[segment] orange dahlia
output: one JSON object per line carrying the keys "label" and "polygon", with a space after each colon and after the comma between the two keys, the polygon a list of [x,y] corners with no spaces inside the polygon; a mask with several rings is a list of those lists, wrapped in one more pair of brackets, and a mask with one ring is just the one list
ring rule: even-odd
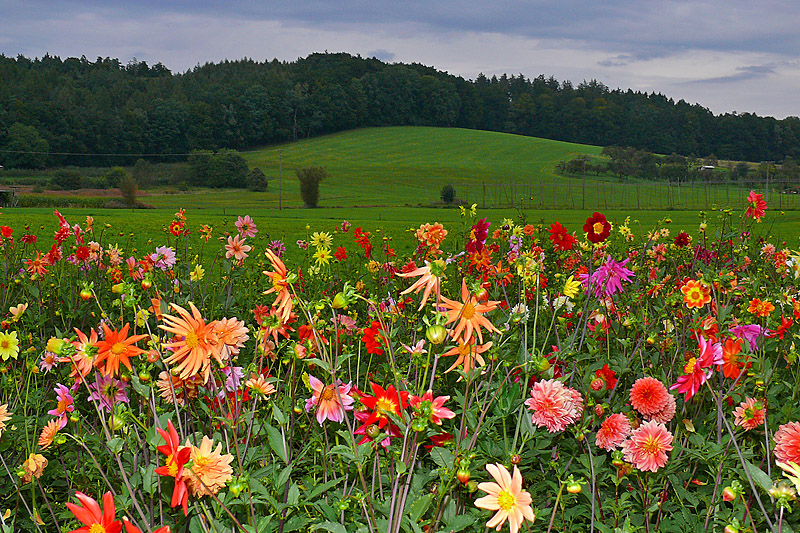
{"label": "orange dahlia", "polygon": [[201,314],[194,304],[189,302],[191,313],[174,303],[170,306],[177,312],[179,316],[169,315],[162,316],[166,324],[158,327],[175,335],[180,339],[165,345],[173,353],[164,360],[169,364],[177,363],[176,369],[180,378],[185,379],[198,374],[202,377],[204,383],[207,382],[210,374],[212,356],[222,367],[223,363],[220,356],[221,347],[216,330],[216,322],[206,323]]}
{"label": "orange dahlia", "polygon": [[[55,437],[62,427],[61,420],[57,418],[55,419],[51,419],[48,423],[42,430],[38,443],[42,450],[47,449],[53,442]],[[66,424],[66,419],[64,419],[64,423]]]}
{"label": "orange dahlia", "polygon": [[73,328],[79,340],[71,342],[76,350],[75,354],[71,357],[62,357],[57,360],[61,363],[69,363],[71,367],[70,376],[74,378],[76,383],[80,384],[85,376],[87,376],[93,367],[94,361],[94,356],[87,355],[87,350],[92,346],[96,346],[98,339],[97,332],[93,329],[90,330],[90,335],[88,336],[76,328]]}
{"label": "orange dahlia", "polygon": [[411,286],[402,292],[401,295],[405,295],[413,292],[418,293],[423,290],[423,294],[418,311],[422,310],[432,292],[438,296],[440,292],[440,287],[441,279],[444,275],[445,263],[441,260],[436,260],[431,263],[427,263],[424,267],[420,267],[408,273],[398,273],[398,277],[414,277],[419,276],[418,280],[414,282]]}
{"label": "orange dahlia", "polygon": [[651,377],[644,377],[637,380],[632,387],[630,393],[630,400],[631,404],[637,411],[643,415],[648,416],[654,415],[662,411],[669,404],[669,393],[663,383],[656,379]]}
{"label": "orange dahlia", "polygon": [[188,470],[184,470],[190,494],[194,496],[200,496],[216,494],[223,488],[232,477],[233,470],[230,465],[234,457],[230,454],[221,454],[222,444],[218,443],[216,449],[212,449],[214,441],[205,435],[199,447],[191,446],[191,457],[192,465]]}
{"label": "orange dahlia", "polygon": [[279,317],[284,324],[289,321],[293,305],[292,297],[289,289],[288,270],[283,262],[273,251],[268,249],[265,253],[271,264],[273,271],[263,271],[263,273],[269,277],[272,284],[271,288],[263,293],[266,294],[276,293],[277,298],[273,305],[277,307]]}
{"label": "orange dahlia", "polygon": [[602,422],[601,426],[596,435],[596,445],[608,451],[611,451],[620,446],[629,435],[631,431],[631,426],[627,417],[622,414],[618,413],[611,415]]}
{"label": "orange dahlia", "polygon": [[499,332],[483,314],[493,311],[500,302],[496,301],[488,301],[485,303],[478,303],[478,299],[470,293],[465,279],[462,279],[462,302],[451,300],[442,296],[443,306],[449,310],[447,313],[448,318],[446,323],[459,322],[452,334],[455,339],[464,331],[464,339],[470,340],[475,331],[479,340],[483,344],[481,326],[487,329],[487,331]]}
{"label": "orange dahlia", "polygon": [[3,432],[6,428],[6,424],[4,423],[11,419],[11,416],[9,412],[7,404],[2,404],[0,407],[0,435],[1,437]]}
{"label": "orange dahlia", "polygon": [[486,364],[481,354],[489,350],[493,345],[492,341],[481,345],[476,344],[473,338],[466,342],[458,338],[457,345],[441,355],[446,356],[456,355],[457,359],[444,373],[450,372],[463,363],[463,372],[468,373],[473,369],[477,367],[482,367]]}
{"label": "orange dahlia", "polygon": [[[131,372],[132,368],[129,358],[137,356],[145,352],[133,344],[139,341],[146,338],[148,335],[136,335],[128,337],[128,332],[130,324],[126,323],[120,331],[113,330],[103,323],[102,326],[104,332],[103,340],[98,341],[95,345],[99,351],[94,363],[105,375],[119,376],[120,362]],[[99,364],[104,363],[102,367]]]}
{"label": "orange dahlia", "polygon": [[689,309],[695,308],[699,309],[703,307],[711,301],[710,289],[706,284],[701,281],[695,280],[690,280],[681,287],[681,291],[684,295],[684,302]]}
{"label": "orange dahlia", "polygon": [[773,304],[768,301],[762,301],[758,298],[754,298],[749,302],[748,312],[754,313],[759,317],[765,317],[769,315],[775,308]]}

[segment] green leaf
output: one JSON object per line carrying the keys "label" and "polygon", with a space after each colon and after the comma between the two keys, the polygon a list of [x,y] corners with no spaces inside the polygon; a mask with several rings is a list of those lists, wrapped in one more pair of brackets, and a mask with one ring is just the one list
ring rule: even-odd
{"label": "green leaf", "polygon": [[299,503],[300,489],[296,483],[292,483],[289,489],[287,497],[287,504],[290,506],[295,506]]}
{"label": "green leaf", "polygon": [[287,451],[284,438],[280,431],[272,426],[266,424],[266,428],[268,435],[268,440],[273,451],[288,465],[288,451]]}
{"label": "green leaf", "polygon": [[415,500],[407,510],[408,516],[412,523],[418,522],[427,510],[435,495],[431,493],[427,493]]}
{"label": "green leaf", "polygon": [[680,481],[675,475],[670,475],[669,479],[676,493],[682,501],[686,501],[692,505],[692,506],[696,506],[698,503],[697,497],[686,489]]}
{"label": "green leaf", "polygon": [[285,425],[287,421],[286,417],[277,404],[273,404],[273,416],[276,422],[280,425]]}
{"label": "green leaf", "polygon": [[107,445],[111,453],[116,455],[122,452],[124,442],[118,437],[114,437],[107,442]]}
{"label": "green leaf", "polygon": [[327,482],[315,485],[308,495],[308,500],[311,501],[317,500],[319,496],[330,489],[334,487],[339,483],[340,479],[335,479]]}
{"label": "green leaf", "polygon": [[466,528],[475,523],[475,518],[470,515],[457,515],[447,522],[447,527],[443,530],[452,533],[456,533]]}
{"label": "green leaf", "polygon": [[450,451],[444,448],[436,447],[432,449],[430,454],[435,463],[441,468],[452,468],[454,465],[455,456]]}
{"label": "green leaf", "polygon": [[773,480],[762,470],[745,459],[745,467],[748,473],[755,483],[758,485],[764,490],[768,492],[773,487]]}
{"label": "green leaf", "polygon": [[330,370],[330,366],[327,362],[322,360],[318,358],[309,358],[311,359],[306,359],[305,361],[310,364],[312,363],[318,366],[324,370],[324,371],[329,372]]}
{"label": "green leaf", "polygon": [[347,533],[347,531],[343,525],[335,522],[328,521],[317,524],[315,524],[311,527],[314,531],[319,530],[323,530],[328,531],[332,533]]}
{"label": "green leaf", "polygon": [[291,475],[292,470],[292,466],[286,466],[281,472],[278,476],[275,483],[275,487],[284,487],[286,483],[289,479]]}

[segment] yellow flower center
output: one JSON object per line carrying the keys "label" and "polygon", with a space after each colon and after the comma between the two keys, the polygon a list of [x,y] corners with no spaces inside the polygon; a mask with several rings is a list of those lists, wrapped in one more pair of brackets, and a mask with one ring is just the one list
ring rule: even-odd
{"label": "yellow flower center", "polygon": [[171,477],[177,477],[179,467],[177,461],[174,460],[174,455],[172,454],[167,457],[166,464],[168,468],[168,472]]}
{"label": "yellow flower center", "polygon": [[193,462],[194,463],[194,467],[202,468],[206,466],[210,463],[210,459],[205,456],[201,456],[196,458]]}
{"label": "yellow flower center", "polygon": [[380,398],[376,403],[376,411],[380,416],[384,416],[384,413],[392,413],[396,412],[396,404],[392,401],[384,398]]}
{"label": "yellow flower center", "polygon": [[57,405],[57,408],[58,412],[62,413],[66,412],[67,403],[66,400],[60,400]]}
{"label": "yellow flower center", "polygon": [[10,345],[9,341],[4,339],[1,343],[0,341],[0,348],[4,349],[2,350],[7,350],[10,346]]}
{"label": "yellow flower center", "polygon": [[106,533],[107,531],[105,527],[103,525],[99,524],[92,524],[89,529],[89,533]]}
{"label": "yellow flower center", "polygon": [[321,392],[320,397],[319,396],[320,401],[330,401],[334,399],[335,395],[334,391],[331,387],[327,387]]}
{"label": "yellow flower center", "polygon": [[466,320],[471,320],[475,315],[475,306],[471,303],[466,303],[462,309],[462,318]]}
{"label": "yellow flower center", "polygon": [[196,333],[191,331],[186,334],[185,339],[186,346],[193,350],[199,343],[199,339]]}
{"label": "yellow flower center", "polygon": [[642,445],[642,449],[647,453],[651,455],[658,453],[661,449],[661,445],[659,440],[653,437],[649,437]]}
{"label": "yellow flower center", "polygon": [[464,344],[460,344],[458,348],[459,354],[462,356],[469,356],[472,351],[472,343],[468,343]]}
{"label": "yellow flower center", "polygon": [[702,291],[698,288],[693,288],[687,293],[687,297],[690,301],[695,302],[702,301],[703,299],[703,295]]}
{"label": "yellow flower center", "polygon": [[111,351],[113,354],[118,355],[123,354],[126,348],[125,344],[121,342],[117,342],[112,346]]}
{"label": "yellow flower center", "polygon": [[694,369],[697,362],[697,359],[693,356],[687,363],[684,368],[684,372],[687,374],[690,374],[694,372]]}
{"label": "yellow flower center", "polygon": [[516,502],[515,496],[508,491],[503,489],[500,492],[498,496],[498,504],[501,509],[508,512],[515,506]]}
{"label": "yellow flower center", "polygon": [[595,222],[592,227],[595,234],[602,234],[602,233],[604,229],[604,224],[600,222]]}

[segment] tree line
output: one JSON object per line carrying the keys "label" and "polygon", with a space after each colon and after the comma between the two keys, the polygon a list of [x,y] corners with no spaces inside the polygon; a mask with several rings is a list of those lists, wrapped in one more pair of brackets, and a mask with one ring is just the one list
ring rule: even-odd
{"label": "tree line", "polygon": [[628,146],[651,152],[703,157],[715,153],[719,158],[755,161],[800,158],[800,118],[790,117],[780,120],[748,113],[715,115],[706,108],[659,94],[609,88],[594,80],[577,85],[542,76],[531,79],[521,74],[466,79],[419,64],[393,64],[343,53],[316,53],[292,62],[243,60],[208,63],[182,73],[173,73],[160,63],[152,66],[136,60],[124,64],[117,59],[60,58],[48,55],[36,59],[0,56],[0,164],[7,167],[36,168],[67,165],[99,166],[132,165],[145,154],[154,162],[185,160],[192,150],[242,149],[362,127],[408,125],[459,127],[512,133],[587,144]]}
{"label": "tree line", "polygon": [[712,154],[704,158],[688,157],[674,153],[666,156],[661,156],[648,151],[631,147],[607,146],[600,153],[608,159],[593,158],[586,155],[581,155],[557,163],[555,168],[558,173],[571,176],[602,175],[612,175],[623,182],[630,179],[677,182],[710,181],[719,182],[731,181],[746,186],[754,187],[768,183],[770,179],[781,188],[795,190],[800,186],[800,166],[796,160],[789,156],[780,161],[763,161],[757,164],[740,161],[720,162],[716,156]]}

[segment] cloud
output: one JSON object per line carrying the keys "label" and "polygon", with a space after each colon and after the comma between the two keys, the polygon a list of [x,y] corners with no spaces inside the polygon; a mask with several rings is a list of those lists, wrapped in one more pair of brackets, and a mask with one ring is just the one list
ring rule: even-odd
{"label": "cloud", "polygon": [[773,65],[753,65],[749,66],[744,66],[736,67],[736,74],[696,80],[690,83],[732,83],[745,80],[762,79],[776,73],[776,67]]}
{"label": "cloud", "polygon": [[367,53],[367,57],[372,57],[380,60],[386,62],[391,62],[395,59],[396,55],[395,54],[384,49],[379,49]]}

